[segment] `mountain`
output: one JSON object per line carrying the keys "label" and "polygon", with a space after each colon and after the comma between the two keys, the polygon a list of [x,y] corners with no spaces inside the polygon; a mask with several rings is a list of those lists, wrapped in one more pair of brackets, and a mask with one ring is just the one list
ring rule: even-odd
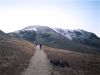
{"label": "mountain", "polygon": [[95,47],[100,48],[100,38],[95,35],[94,33],[85,31],[83,30],[78,29],[76,30],[63,29],[59,28],[54,28],[54,30],[64,36],[70,40],[80,43],[91,46]]}
{"label": "mountain", "polygon": [[[52,66],[53,66],[53,70],[51,70],[52,73],[56,75],[57,74],[61,75],[62,74],[64,75],[69,74],[74,75],[72,74],[78,75],[76,74],[81,75],[83,74],[88,75],[92,74],[99,75],[100,73],[99,68],[100,70],[100,54],[97,52],[100,52],[99,49],[89,46],[77,43],[70,40],[61,34],[57,32],[53,29],[45,26],[30,26],[18,31],[7,34],[2,31],[0,31],[0,75],[20,75],[27,70],[29,65],[33,65],[31,64],[29,64],[30,59],[33,59],[32,55],[33,56],[35,52],[35,45],[33,45],[34,41],[37,43],[41,43],[41,42],[45,45],[58,48],[64,48],[69,50],[58,49],[47,47],[43,47],[44,50],[47,55],[46,55],[48,59],[49,59]],[[33,71],[35,69],[33,68],[29,70]],[[22,40],[24,39],[28,40],[28,41]],[[81,52],[86,52],[84,53],[79,53]],[[92,53],[93,54],[88,54],[88,53]],[[43,40],[45,41],[41,41],[41,39]],[[30,43],[31,41],[33,43]],[[37,59],[36,56],[35,59]],[[17,38],[12,38],[15,37]],[[39,71],[41,70],[40,68]],[[29,40],[30,42],[28,42]],[[32,62],[34,62],[33,60]],[[79,52],[76,52],[77,51]],[[44,63],[45,65],[45,62]]]}
{"label": "mountain", "polygon": [[15,32],[9,33],[9,35],[16,38],[21,39],[27,40],[31,42],[34,42],[36,34],[36,33],[33,29],[32,31],[28,30],[20,30]]}
{"label": "mountain", "polygon": [[[63,35],[63,32],[58,32],[56,29],[45,26],[41,26],[37,25],[35,26],[30,26],[25,28],[21,30],[16,31],[11,33],[9,33],[9,35],[17,38],[27,40],[33,43],[37,43],[38,44],[42,43],[43,45],[52,47],[56,48],[65,49],[77,51],[82,52],[91,53],[95,53],[100,52],[100,49],[93,46],[87,44],[83,44],[83,43],[71,40],[70,41],[68,37],[67,39],[67,37]],[[77,33],[78,35],[78,32]]]}

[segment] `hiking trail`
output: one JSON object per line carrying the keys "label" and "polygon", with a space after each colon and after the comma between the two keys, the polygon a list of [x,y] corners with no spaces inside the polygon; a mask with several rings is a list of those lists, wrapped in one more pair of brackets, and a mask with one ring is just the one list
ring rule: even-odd
{"label": "hiking trail", "polygon": [[30,63],[28,67],[23,71],[25,72],[22,72],[22,75],[51,75],[52,67],[52,66],[49,61],[46,54],[45,55],[44,50],[39,48],[39,46],[36,47],[36,51],[34,55],[35,56],[32,56],[31,60],[30,58]]}

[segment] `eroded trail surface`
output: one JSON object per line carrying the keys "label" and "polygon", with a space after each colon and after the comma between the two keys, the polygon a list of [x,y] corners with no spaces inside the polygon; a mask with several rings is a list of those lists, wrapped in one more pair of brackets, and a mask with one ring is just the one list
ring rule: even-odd
{"label": "eroded trail surface", "polygon": [[30,63],[28,67],[22,74],[23,75],[51,75],[52,67],[52,66],[49,61],[46,54],[45,55],[44,50],[40,50],[39,46],[37,46],[36,49],[36,51],[33,57],[31,58]]}

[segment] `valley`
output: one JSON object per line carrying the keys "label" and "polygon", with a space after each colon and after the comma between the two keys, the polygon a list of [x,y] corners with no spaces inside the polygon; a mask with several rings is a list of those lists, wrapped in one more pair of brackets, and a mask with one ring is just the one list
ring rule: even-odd
{"label": "valley", "polygon": [[[70,39],[68,38],[64,35],[65,33],[61,31],[59,33],[57,30],[50,28],[46,26],[30,26],[32,27],[27,27],[21,30],[10,33],[5,33],[2,31],[0,31],[0,75],[100,75],[99,68],[100,70],[100,47],[99,49],[100,44],[99,40],[100,38],[98,37],[94,34],[89,32],[83,31],[72,31],[74,32],[69,31],[66,32],[66,35],[70,35],[71,38],[71,35],[73,39]],[[83,43],[84,39],[87,40],[91,39],[91,40],[95,42],[87,41],[89,43]],[[41,44],[43,45],[42,51],[38,45]],[[86,35],[92,35],[90,36],[85,37],[82,37]],[[68,34],[68,32],[72,33],[70,34]],[[76,39],[77,37],[77,41]],[[90,43],[92,44],[89,44]]]}

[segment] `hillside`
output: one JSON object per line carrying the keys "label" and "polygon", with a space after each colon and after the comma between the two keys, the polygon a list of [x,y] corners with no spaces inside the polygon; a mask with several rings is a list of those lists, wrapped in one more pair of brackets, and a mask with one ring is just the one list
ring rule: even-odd
{"label": "hillside", "polygon": [[31,57],[34,53],[35,50],[33,49],[35,48],[34,45],[29,42],[23,40],[19,40],[15,38],[8,38],[4,36],[6,35],[7,36],[4,32],[0,31],[0,75],[19,75],[21,72],[27,65],[26,65],[29,61]]}
{"label": "hillside", "polygon": [[63,29],[59,28],[54,28],[54,30],[64,36],[70,40],[74,41],[75,42],[81,43],[87,45],[95,47],[100,48],[100,38],[93,33],[91,32],[89,32],[82,30],[79,29],[75,30]]}
{"label": "hillside", "polygon": [[[43,45],[45,45],[45,46],[54,47],[54,48],[60,48],[60,49],[68,49],[68,50],[74,50],[74,51],[78,51],[78,52],[85,52],[85,53],[97,53],[100,52],[100,48],[98,48],[99,47],[99,38],[98,39],[96,38],[96,39],[88,39],[86,38],[86,39],[83,39],[84,37],[83,38],[79,38],[79,36],[76,37],[77,39],[70,40],[70,39],[62,35],[64,33],[62,32],[62,34],[60,34],[59,32],[55,31],[55,29],[46,26],[30,26],[23,29],[15,32],[9,33],[9,35],[13,36],[13,37],[19,38],[19,39],[24,39],[24,40],[27,40],[33,43],[37,43],[38,44],[42,43]],[[84,41],[84,40],[87,40],[87,43],[91,43],[92,45],[89,45],[82,42],[86,42],[86,41]],[[75,32],[76,36],[79,32]],[[91,35],[91,33],[88,32],[88,34],[87,35],[90,34]],[[88,38],[92,38],[92,36]],[[95,44],[93,47],[93,44]],[[73,34],[75,33],[73,32]],[[81,39],[83,40],[81,41]],[[96,42],[95,40],[97,40]],[[80,40],[81,42],[79,42]],[[93,43],[92,41],[94,41]],[[93,40],[91,41],[91,40]],[[95,46],[95,45],[97,45]],[[77,34],[76,33],[77,33]],[[85,35],[85,34],[84,34]],[[74,36],[74,35],[73,35]],[[98,47],[97,46],[98,46]]]}
{"label": "hillside", "polygon": [[77,52],[68,50],[57,49],[48,47],[45,47],[43,48],[45,52],[46,52],[48,57],[50,61],[54,66],[53,67],[53,75],[100,75],[100,70],[99,72],[100,66],[100,54],[90,54]]}
{"label": "hillside", "polygon": [[[49,75],[50,72],[50,75],[67,75],[65,74],[72,75],[99,75],[100,73],[99,68],[100,70],[100,53],[98,53],[94,47],[87,46],[82,44],[79,44],[75,45],[76,43],[69,40],[68,39],[63,41],[62,43],[66,41],[68,46],[71,45],[73,46],[73,48],[69,47],[71,49],[60,49],[43,46],[43,49],[40,49],[38,45],[37,47],[35,45],[27,41],[23,40],[22,36],[20,35],[21,36],[20,39],[7,37],[3,36],[4,35],[8,36],[3,32],[3,35],[0,36],[0,74],[3,75],[29,75],[33,75],[33,73],[37,75],[38,74],[45,75]],[[35,36],[39,38],[34,40],[38,43],[41,41],[38,42],[40,35],[42,36],[43,36],[43,33],[47,31],[44,30],[44,32],[42,32],[42,35],[38,32],[40,34]],[[29,31],[30,32],[35,32],[39,29],[37,28],[32,28],[33,31]],[[59,34],[54,31],[56,36],[59,37],[62,35],[60,34]],[[26,29],[24,30],[20,30],[25,32],[24,35],[26,35]],[[54,32],[50,28],[48,32]],[[65,39],[64,35],[63,37],[58,40]],[[19,35],[19,31],[15,33]],[[64,47],[63,44],[60,44],[60,45]],[[56,42],[54,45],[58,45]],[[28,30],[27,29],[27,34],[28,34]],[[42,39],[46,39],[47,35],[45,38]],[[52,35],[51,33],[49,37]],[[52,37],[55,38],[56,40],[56,37]],[[35,46],[36,47],[36,51],[35,48]],[[33,42],[34,44],[34,41]],[[50,47],[50,44],[49,45]],[[73,49],[74,48],[76,49]],[[81,49],[82,48],[84,49]]]}

